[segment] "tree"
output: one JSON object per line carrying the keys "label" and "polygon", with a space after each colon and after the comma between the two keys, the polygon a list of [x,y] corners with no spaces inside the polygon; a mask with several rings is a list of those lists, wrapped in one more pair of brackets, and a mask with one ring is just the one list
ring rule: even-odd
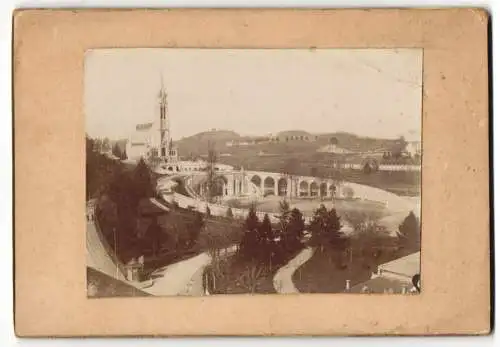
{"label": "tree", "polygon": [[290,207],[289,203],[285,200],[281,200],[279,205],[280,213],[279,220],[280,226],[280,230],[284,231],[289,222],[290,218]]}
{"label": "tree", "polygon": [[94,143],[93,150],[97,152],[98,153],[102,152],[103,143],[102,139],[98,138],[94,140]]}
{"label": "tree", "polygon": [[334,207],[329,211],[322,203],[319,208],[315,210],[313,218],[310,223],[309,228],[312,235],[311,240],[313,244],[321,246],[322,251],[326,248],[335,248],[341,245],[341,239],[342,235],[340,231],[341,227],[340,219]]}
{"label": "tree", "polygon": [[352,245],[356,248],[362,251],[363,254],[369,257],[374,257],[376,258],[380,256],[384,247],[390,245],[390,238],[388,230],[384,227],[378,225],[374,219],[369,219],[353,227],[355,232],[352,238]]}
{"label": "tree", "polygon": [[401,244],[410,250],[420,250],[420,227],[419,222],[412,210],[408,215],[403,221],[399,227],[399,237]]}
{"label": "tree", "polygon": [[289,216],[286,224],[282,225],[283,229],[282,230],[282,242],[285,252],[294,252],[301,247],[301,241],[304,234],[305,229],[305,225],[304,218],[302,213],[299,209],[295,208],[289,212]]}
{"label": "tree", "polygon": [[223,266],[224,262],[221,256],[220,242],[218,239],[218,237],[211,233],[208,233],[207,244],[208,253],[211,258],[209,271],[206,272],[206,277],[204,282],[208,285],[210,293],[216,291],[217,287],[217,282],[224,277],[224,273]]}
{"label": "tree", "polygon": [[111,180],[116,167],[121,165],[101,154],[95,140],[86,135],[86,195],[87,199],[101,195],[105,191]]}
{"label": "tree", "polygon": [[153,218],[151,223],[146,232],[146,236],[145,240],[149,240],[152,241],[153,245],[154,254],[157,255],[161,248],[162,244],[162,236],[163,232],[161,227],[158,223],[157,219]]}
{"label": "tree", "polygon": [[190,223],[189,228],[189,243],[191,247],[195,244],[198,239],[201,232],[205,225],[205,222],[202,213],[198,212],[199,211],[194,211],[194,218],[192,222]]}
{"label": "tree", "polygon": [[250,231],[254,231],[258,229],[260,223],[258,218],[256,212],[255,204],[252,204],[249,209],[248,215],[247,216],[245,220],[245,230]]}
{"label": "tree", "polygon": [[215,195],[216,195],[217,185],[216,178],[215,165],[217,161],[217,154],[213,142],[209,141],[208,144],[207,167],[207,201],[212,202]]}
{"label": "tree", "polygon": [[247,267],[240,277],[239,281],[245,288],[248,292],[252,294],[256,292],[256,289],[259,281],[262,277],[264,272],[263,267],[257,264],[253,264]]}
{"label": "tree", "polygon": [[117,217],[116,234],[113,231],[113,238],[117,240],[116,248],[118,253],[120,253],[120,249],[125,249],[128,251],[133,251],[137,245],[137,238],[135,226],[138,215],[139,197],[135,189],[135,182],[130,174],[121,169],[121,167],[117,167],[112,177],[111,181],[104,194],[106,194],[116,206]]}
{"label": "tree", "polygon": [[294,157],[287,159],[284,164],[281,171],[292,183],[291,182],[291,187],[287,187],[290,193],[290,198],[293,197],[293,187],[294,189],[293,179],[294,175],[298,174],[298,170],[300,166],[300,164],[297,158]]}
{"label": "tree", "polygon": [[142,157],[133,172],[134,185],[133,185],[136,195],[138,199],[145,198],[150,198],[155,196],[155,190],[153,184],[153,180],[151,172],[148,166]]}
{"label": "tree", "polygon": [[125,151],[126,150],[121,148],[118,142],[116,142],[113,146],[112,150],[112,154],[121,160],[123,160],[127,159],[127,156]]}
{"label": "tree", "polygon": [[258,233],[258,229],[260,225],[255,209],[255,205],[252,205],[249,210],[247,217],[243,226],[244,232],[242,240],[240,244],[240,252],[243,257],[247,259],[255,259],[257,255],[258,251],[259,240]]}
{"label": "tree", "polygon": [[268,262],[270,258],[271,251],[271,246],[270,242],[272,235],[272,226],[268,214],[265,215],[262,222],[258,228],[258,248],[260,255],[259,260],[263,262]]}

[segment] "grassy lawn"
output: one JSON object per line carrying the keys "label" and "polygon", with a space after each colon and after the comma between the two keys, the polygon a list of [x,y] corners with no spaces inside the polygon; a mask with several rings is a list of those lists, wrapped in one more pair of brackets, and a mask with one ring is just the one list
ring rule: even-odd
{"label": "grassy lawn", "polygon": [[[335,207],[338,213],[342,214],[348,212],[355,211],[372,213],[380,216],[381,217],[389,213],[384,204],[373,201],[336,199],[333,201],[330,199],[322,201],[318,199],[296,198],[291,200],[287,199],[290,204],[290,208],[297,208],[306,216],[312,216],[315,210],[323,203],[327,208]],[[255,202],[256,206],[258,210],[270,213],[280,213],[280,203],[283,199],[283,197],[275,196],[268,196],[263,199]],[[252,204],[254,200],[242,198],[243,199],[231,199],[225,202],[230,206],[236,208],[249,208]]]}
{"label": "grassy lawn", "polygon": [[399,258],[408,254],[406,250],[392,251],[385,251],[377,258],[373,256],[364,256],[360,254],[353,257],[352,261],[339,253],[333,254],[326,251],[322,252],[318,249],[310,260],[307,262],[295,272],[292,278],[295,285],[300,292],[313,293],[336,293],[343,292],[346,284],[346,280],[350,280],[351,287],[370,279],[372,272],[376,272],[377,266],[392,260]]}

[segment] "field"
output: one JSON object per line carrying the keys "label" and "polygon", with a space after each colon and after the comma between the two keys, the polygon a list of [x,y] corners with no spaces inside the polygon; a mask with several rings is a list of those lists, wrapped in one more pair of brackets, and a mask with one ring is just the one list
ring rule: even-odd
{"label": "field", "polygon": [[[388,215],[390,213],[386,209],[384,204],[378,202],[362,200],[354,200],[336,199],[333,201],[330,199],[322,201],[318,199],[295,198],[291,200],[287,200],[290,204],[290,208],[297,208],[302,212],[304,216],[312,216],[315,210],[323,203],[328,208],[335,208],[340,215],[352,212],[363,212],[380,217]],[[255,202],[257,210],[272,213],[280,213],[280,202],[283,201],[283,197],[273,196],[268,196]],[[241,198],[239,199],[230,199],[225,202],[230,206],[236,208],[248,208],[252,205],[253,200],[246,198]]]}

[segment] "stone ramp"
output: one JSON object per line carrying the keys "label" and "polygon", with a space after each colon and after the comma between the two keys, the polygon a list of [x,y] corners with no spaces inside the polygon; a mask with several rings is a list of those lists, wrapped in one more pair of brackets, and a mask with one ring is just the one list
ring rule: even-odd
{"label": "stone ramp", "polygon": [[87,256],[86,255],[87,266],[105,274],[118,280],[125,281],[125,275],[123,270],[123,266],[114,255],[110,247],[104,239],[103,235],[100,234],[93,222],[87,222],[86,238]]}

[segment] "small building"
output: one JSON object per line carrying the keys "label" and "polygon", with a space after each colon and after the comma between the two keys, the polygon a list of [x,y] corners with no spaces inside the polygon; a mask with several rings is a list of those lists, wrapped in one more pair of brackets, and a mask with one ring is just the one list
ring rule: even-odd
{"label": "small building", "polygon": [[406,154],[411,157],[420,156],[421,154],[421,145],[420,141],[410,141],[412,142],[407,142],[405,150]]}
{"label": "small building", "polygon": [[417,292],[421,289],[415,287],[415,279],[417,275],[419,280],[420,274],[420,251],[401,258],[379,265],[375,274],[373,274],[370,280],[357,284],[350,288],[349,280],[346,284],[346,292],[353,293],[375,293],[379,294],[388,293],[393,293],[408,294]]}

